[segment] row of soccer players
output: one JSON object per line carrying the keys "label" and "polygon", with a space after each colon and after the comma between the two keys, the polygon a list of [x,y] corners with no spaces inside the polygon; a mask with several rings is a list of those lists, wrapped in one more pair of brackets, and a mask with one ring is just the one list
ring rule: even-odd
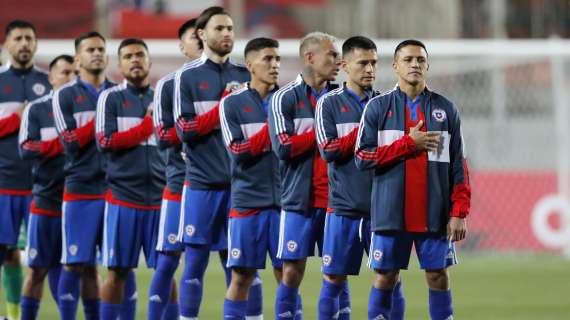
{"label": "row of soccer players", "polygon": [[[174,318],[179,313],[172,279],[183,250],[186,261],[180,287],[180,316],[185,319],[197,319],[202,293],[202,284],[210,250],[219,250],[227,275],[228,288],[223,311],[227,319],[262,318],[261,283],[255,271],[263,267],[269,251],[278,284],[275,319],[301,318],[300,286],[306,261],[317,245],[322,254],[324,279],[319,302],[319,319],[350,318],[350,304],[346,275],[358,274],[363,251],[369,251],[369,266],[377,272],[369,298],[369,319],[402,319],[405,304],[398,278],[399,270],[407,268],[411,248],[414,243],[430,288],[430,314],[433,319],[447,319],[453,315],[446,267],[455,263],[454,241],[463,239],[470,195],[457,110],[448,100],[426,88],[427,52],[422,42],[403,41],[395,50],[394,67],[400,79],[397,88],[377,98],[372,90],[376,68],[376,45],[365,37],[353,37],[344,42],[341,60],[333,37],[318,32],[307,35],[299,46],[304,71],[297,79],[278,90],[279,59],[277,41],[265,38],[252,39],[245,48],[246,69],[227,60],[233,45],[232,19],[222,8],[214,7],[180,29],[181,49],[192,61],[160,80],[153,95],[148,78],[150,61],[145,43],[134,38],[123,41],[119,48],[119,66],[126,81],[116,87],[105,78],[105,41],[98,33],[89,33],[75,40],[80,77],[25,108],[19,142],[23,157],[41,157],[34,165],[34,181],[53,180],[56,172],[65,180],[62,230],[56,217],[61,215],[48,184],[35,183],[27,254],[34,279],[42,279],[51,265],[44,262],[57,256],[53,251],[59,229],[63,236],[62,270],[56,299],[63,319],[75,318],[81,276],[83,280],[85,315],[96,316],[89,300],[96,300],[95,249],[102,223],[102,263],[110,269],[102,291],[101,319],[130,318],[137,296],[131,269],[136,267],[142,246],[149,266],[156,268],[149,295],[149,319]],[[55,74],[65,66],[71,75],[71,61],[66,57],[54,60],[49,70]],[[37,293],[25,290],[21,304],[25,312],[28,305],[38,306]],[[331,87],[341,65],[347,74],[348,81],[337,89]],[[61,169],[62,151],[66,155],[65,174]],[[48,119],[53,104],[53,120]],[[85,298],[92,291],[94,299]]]}

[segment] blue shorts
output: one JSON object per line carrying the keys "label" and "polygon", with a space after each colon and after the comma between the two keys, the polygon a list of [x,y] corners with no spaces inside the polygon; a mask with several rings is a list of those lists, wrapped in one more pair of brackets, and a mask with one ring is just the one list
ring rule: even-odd
{"label": "blue shorts", "polygon": [[21,225],[23,220],[27,224],[31,199],[31,196],[10,195],[0,194],[0,244],[9,245],[13,246],[17,244]]}
{"label": "blue shorts", "polygon": [[230,207],[230,191],[206,190],[200,190],[194,189],[184,186],[182,197],[182,211],[177,241],[187,244],[193,244],[209,246],[211,250],[218,251],[227,250],[227,223]]}
{"label": "blue shorts", "polygon": [[162,201],[159,224],[157,244],[156,251],[182,251],[185,245],[177,241],[177,236],[180,223],[180,219],[181,201],[163,199]]}
{"label": "blue shorts", "polygon": [[280,219],[278,209],[266,209],[260,211],[256,214],[244,217],[233,217],[229,219],[228,236],[228,256],[227,267],[242,267],[260,269],[265,269],[265,265],[267,254],[271,257],[273,267],[278,268],[282,268],[282,261],[276,257],[277,253],[279,228]]}
{"label": "blue shorts", "polygon": [[60,263],[62,246],[61,217],[55,217],[46,215],[30,214],[27,232],[27,237],[26,254],[28,267],[43,268],[50,268],[58,266]]}
{"label": "blue shorts", "polygon": [[105,204],[105,200],[75,200],[73,201],[64,201],[62,208],[62,253],[61,264],[75,264],[82,263],[95,265],[98,249],[101,239],[103,216]]}
{"label": "blue shorts", "polygon": [[283,210],[281,214],[279,236],[279,244],[277,257],[284,260],[295,260],[307,258],[309,256],[314,256],[316,247],[319,249],[319,256],[322,256],[322,249],[324,229],[324,225],[326,210],[319,208],[311,208],[309,214],[293,211],[287,211]]}
{"label": "blue shorts", "polygon": [[367,250],[369,246],[369,236],[362,235],[370,235],[370,219],[366,219],[354,217],[340,216],[333,213],[327,214],[325,222],[322,264],[322,273],[330,275],[358,275],[360,268],[363,255]]}
{"label": "blue shorts", "polygon": [[372,269],[377,270],[390,270],[407,269],[408,267],[412,246],[415,246],[421,269],[428,270],[437,270],[446,268],[457,263],[457,258],[454,244],[447,239],[445,235],[429,233],[391,232],[375,232],[372,236],[372,240],[368,262],[368,266]]}
{"label": "blue shorts", "polygon": [[158,229],[160,214],[159,210],[150,210],[136,209],[110,203],[106,202],[103,231],[103,244],[102,255],[103,259],[102,264],[107,267],[136,268],[138,265],[141,247],[144,253],[147,267],[151,268],[155,267],[156,259],[156,249]]}

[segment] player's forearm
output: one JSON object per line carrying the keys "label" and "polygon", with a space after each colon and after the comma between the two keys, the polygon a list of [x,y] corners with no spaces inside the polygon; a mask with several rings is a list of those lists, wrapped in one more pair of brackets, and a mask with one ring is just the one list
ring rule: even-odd
{"label": "player's forearm", "polygon": [[333,162],[343,160],[353,155],[354,151],[358,128],[355,128],[348,134],[340,138],[334,138],[325,142],[320,148],[323,159],[328,162]]}
{"label": "player's forearm", "polygon": [[158,141],[158,145],[159,149],[166,149],[176,145],[179,145],[181,142],[177,135],[176,128],[172,127],[168,128],[165,128],[161,126],[157,126],[159,127],[155,127],[157,133]]}
{"label": "player's forearm", "polygon": [[106,151],[128,149],[138,146],[142,142],[148,139],[148,138],[153,132],[152,119],[147,115],[140,124],[123,132],[113,132],[109,137],[102,133],[98,135],[98,142],[102,150]]}
{"label": "player's forearm", "polygon": [[8,117],[4,119],[0,120],[0,138],[1,138],[18,131],[20,127],[20,116],[16,113],[14,113]]}

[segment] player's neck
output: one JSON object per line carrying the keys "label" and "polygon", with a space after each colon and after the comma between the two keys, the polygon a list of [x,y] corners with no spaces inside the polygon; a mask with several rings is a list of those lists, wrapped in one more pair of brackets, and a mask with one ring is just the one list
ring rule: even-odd
{"label": "player's neck", "polygon": [[264,82],[256,78],[252,78],[251,82],[250,83],[250,87],[256,90],[262,99],[262,101],[266,99],[270,92],[275,86],[266,82]]}
{"label": "player's neck", "polygon": [[24,70],[29,69],[33,67],[33,60],[29,60],[29,61],[23,64],[19,62],[14,59],[10,59],[11,62],[10,65],[13,69]]}
{"label": "player's neck", "polygon": [[422,81],[415,85],[413,85],[404,81],[400,81],[399,84],[400,90],[405,93],[408,98],[413,101],[417,97],[423,92],[426,86],[425,82]]}
{"label": "player's neck", "polygon": [[306,84],[317,91],[317,92],[321,92],[321,90],[325,87],[327,83],[326,79],[319,77],[314,71],[309,68],[304,68],[303,70],[302,77]]}
{"label": "player's neck", "polygon": [[148,77],[145,78],[140,80],[134,80],[126,79],[126,82],[131,86],[138,89],[142,89],[148,87],[150,82]]}
{"label": "player's neck", "polygon": [[365,90],[360,86],[355,83],[351,82],[352,81],[347,81],[346,85],[348,89],[349,89],[358,95],[359,97],[364,98],[366,94],[365,95]]}
{"label": "player's neck", "polygon": [[226,54],[227,55],[222,56],[212,50],[209,47],[205,46],[204,51],[204,52],[208,58],[209,59],[214,62],[219,64],[223,64],[224,63],[229,59],[230,55],[230,53]]}
{"label": "player's neck", "polygon": [[98,89],[102,86],[105,80],[105,73],[103,72],[99,74],[95,74],[91,73],[84,69],[80,69],[79,74],[81,80],[89,84]]}

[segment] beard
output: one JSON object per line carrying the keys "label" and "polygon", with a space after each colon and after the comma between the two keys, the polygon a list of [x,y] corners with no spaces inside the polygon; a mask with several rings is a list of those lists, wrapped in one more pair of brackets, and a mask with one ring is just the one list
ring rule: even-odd
{"label": "beard", "polygon": [[227,55],[227,54],[231,53],[234,44],[233,39],[229,45],[222,44],[221,42],[217,41],[211,41],[207,42],[207,45],[210,49],[212,51],[218,55],[223,56]]}
{"label": "beard", "polygon": [[33,54],[30,52],[19,52],[15,55],[14,59],[18,64],[23,65],[23,66],[28,64],[32,59],[33,58]]}
{"label": "beard", "polygon": [[129,74],[124,76],[128,81],[134,83],[138,83],[142,82],[147,78],[149,74],[149,70],[145,70],[147,71],[143,71],[136,73],[129,73]]}

